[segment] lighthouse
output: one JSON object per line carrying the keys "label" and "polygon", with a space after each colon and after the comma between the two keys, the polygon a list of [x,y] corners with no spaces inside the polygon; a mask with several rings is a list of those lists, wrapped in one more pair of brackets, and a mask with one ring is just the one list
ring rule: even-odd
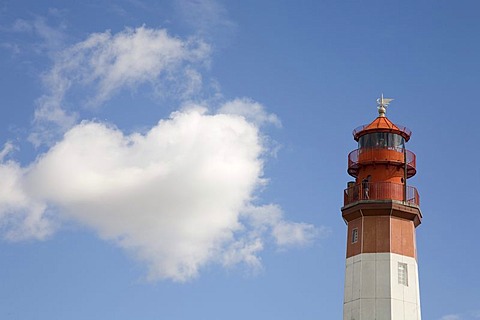
{"label": "lighthouse", "polygon": [[369,124],[361,126],[353,131],[354,140],[358,143],[358,148],[348,155],[348,174],[355,179],[347,183],[347,187],[344,191],[344,204],[341,209],[343,218],[347,226],[346,262],[343,320],[421,320],[416,240],[416,228],[420,225],[422,218],[419,195],[415,187],[406,182],[416,174],[416,155],[405,147],[410,138],[412,132],[405,127],[395,124],[386,117],[386,108],[393,99],[387,99],[382,96],[377,100],[378,117]]}

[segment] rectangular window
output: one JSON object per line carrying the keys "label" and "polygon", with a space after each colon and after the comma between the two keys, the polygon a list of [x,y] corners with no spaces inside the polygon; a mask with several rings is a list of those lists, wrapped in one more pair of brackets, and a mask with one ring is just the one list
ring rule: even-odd
{"label": "rectangular window", "polygon": [[354,228],[352,231],[352,238],[351,242],[354,243],[356,243],[358,240],[358,228]]}
{"label": "rectangular window", "polygon": [[408,267],[406,263],[400,263],[399,261],[398,266],[398,283],[403,285],[408,286]]}

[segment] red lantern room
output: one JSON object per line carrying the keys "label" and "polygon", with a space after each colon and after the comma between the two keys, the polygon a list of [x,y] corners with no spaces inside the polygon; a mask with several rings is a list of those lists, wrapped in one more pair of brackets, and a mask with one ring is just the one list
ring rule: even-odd
{"label": "red lantern room", "polygon": [[407,185],[407,179],[416,174],[416,158],[414,153],[406,149],[405,144],[410,138],[411,132],[408,128],[394,124],[385,115],[387,106],[392,99],[386,99],[382,96],[378,101],[378,117],[369,124],[358,127],[353,132],[354,139],[358,142],[358,149],[351,152],[348,157],[348,173],[356,180],[349,183],[348,187],[345,191],[345,205],[361,200],[379,200],[386,199],[404,201],[419,205],[419,196],[415,188]]}

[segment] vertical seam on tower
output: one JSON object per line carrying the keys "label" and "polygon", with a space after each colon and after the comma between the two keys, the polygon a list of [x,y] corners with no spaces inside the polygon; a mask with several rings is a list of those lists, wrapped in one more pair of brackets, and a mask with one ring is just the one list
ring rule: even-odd
{"label": "vertical seam on tower", "polygon": [[390,209],[389,226],[389,253],[391,256],[392,252],[392,240],[393,242],[392,235],[392,218],[393,208]]}
{"label": "vertical seam on tower", "polygon": [[417,256],[417,252],[416,237],[416,228],[414,222],[412,222],[413,226],[413,237],[414,253],[414,259],[417,264],[418,264]]}
{"label": "vertical seam on tower", "polygon": [[364,241],[363,241],[365,229],[364,228],[364,217],[362,209],[360,209],[361,217],[362,217],[361,224],[361,231],[362,229],[361,236],[361,250],[360,254],[362,254],[364,251]]}
{"label": "vertical seam on tower", "polygon": [[392,220],[393,206],[390,210],[389,223],[389,255],[390,275],[390,286],[389,284],[390,290],[389,288],[390,292],[389,294],[390,298],[390,306],[391,310],[390,312],[392,315],[393,305],[393,288],[395,284],[395,282],[393,278],[395,277],[393,270],[395,270],[395,266],[393,262],[392,241],[393,243],[392,230]]}
{"label": "vertical seam on tower", "polygon": [[[364,217],[362,209],[360,209],[361,217],[362,217],[361,224],[362,233],[361,234],[361,251],[359,256],[361,257],[359,262],[360,264],[360,281],[359,285],[360,287],[359,298],[359,302],[361,306],[362,301],[363,283],[363,265],[362,261],[364,250],[364,235],[365,231],[364,224]],[[359,308],[360,312],[360,319],[362,318],[361,311],[361,307]]]}

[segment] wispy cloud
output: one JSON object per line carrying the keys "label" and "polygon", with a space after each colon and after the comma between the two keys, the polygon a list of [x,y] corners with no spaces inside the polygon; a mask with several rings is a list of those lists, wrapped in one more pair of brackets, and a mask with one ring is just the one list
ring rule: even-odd
{"label": "wispy cloud", "polygon": [[158,93],[166,95],[174,95],[180,99],[189,99],[202,88],[202,75],[194,68],[200,64],[208,64],[210,51],[209,45],[198,39],[191,39],[183,40],[169,35],[165,29],[152,29],[145,27],[140,27],[135,29],[128,28],[121,32],[112,35],[109,31],[90,35],[87,39],[67,48],[56,55],[53,68],[42,78],[48,92],[38,99],[35,114],[35,122],[37,129],[30,137],[31,141],[38,145],[46,141],[51,142],[57,136],[76,123],[78,117],[75,113],[68,110],[65,106],[65,97],[71,90],[80,88],[86,92],[87,100],[80,101],[80,105],[98,106],[122,89],[133,89],[142,84],[150,84]]}
{"label": "wispy cloud", "polygon": [[[41,16],[35,16],[32,20],[18,19],[14,22],[12,26],[8,31],[18,33],[28,34],[35,37],[31,39],[38,39],[33,42],[33,49],[38,53],[46,53],[51,56],[56,52],[64,48],[66,41],[65,31],[66,27],[64,23],[60,22],[57,26],[53,26],[48,23],[46,18]],[[52,9],[50,14],[59,16],[58,12]]]}
{"label": "wispy cloud", "polygon": [[209,39],[224,35],[229,34],[236,28],[236,24],[228,17],[228,13],[224,6],[219,1],[213,0],[176,0],[175,2],[178,13],[183,21],[188,25],[192,27],[193,30],[202,37]]}
{"label": "wispy cloud", "polygon": [[461,320],[461,319],[460,315],[456,314],[451,314],[443,316],[440,320]]}
{"label": "wispy cloud", "polygon": [[15,150],[15,147],[12,142],[8,141],[10,142],[6,142],[3,148],[0,152],[0,162],[3,162],[4,158],[8,155],[14,150]]}
{"label": "wispy cloud", "polygon": [[472,312],[458,313],[445,315],[438,320],[461,320],[480,319],[480,311],[470,311]]}
{"label": "wispy cloud", "polygon": [[274,114],[270,114],[266,112],[264,108],[261,104],[256,102],[251,99],[245,98],[237,98],[223,105],[219,110],[220,113],[237,114],[243,116],[252,122],[260,126],[264,124],[272,124],[277,127],[281,127],[281,122],[279,118]]}

